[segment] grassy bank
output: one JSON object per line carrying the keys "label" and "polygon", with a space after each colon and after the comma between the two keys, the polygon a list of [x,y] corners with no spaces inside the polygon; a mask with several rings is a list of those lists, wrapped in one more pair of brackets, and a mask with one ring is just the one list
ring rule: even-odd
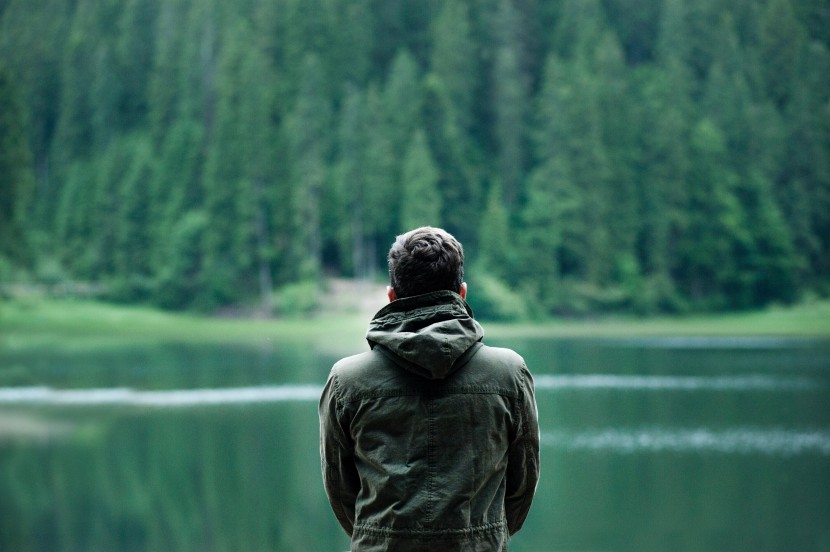
{"label": "grassy bank", "polygon": [[359,342],[365,331],[366,319],[358,313],[323,314],[316,317],[278,320],[212,317],[167,312],[148,307],[115,305],[92,301],[27,298],[0,302],[0,346],[12,348],[36,347],[43,344],[59,344],[72,347],[100,347],[152,342],[217,343],[263,345],[302,341],[316,343],[334,348],[344,348]]}
{"label": "grassy bank", "polygon": [[[369,315],[364,311],[343,311],[322,313],[312,317],[273,320],[205,317],[189,314],[169,313],[146,307],[113,305],[91,301],[28,298],[7,300],[0,303],[0,345],[13,348],[59,343],[68,346],[100,346],[147,342],[201,342],[262,344],[303,341],[334,349],[353,349],[361,347]],[[790,307],[771,308],[761,311],[685,317],[632,318],[610,317],[589,320],[510,324],[484,323],[490,337],[626,337],[651,336],[777,336],[830,337],[830,302],[824,301]]]}
{"label": "grassy bank", "polygon": [[662,316],[647,318],[639,318],[612,316],[580,321],[553,321],[537,324],[489,325],[490,334],[502,337],[544,337],[548,336],[571,337],[706,336],[766,336],[830,338],[830,301],[818,301],[813,303],[787,307],[774,307],[757,311],[681,316]]}

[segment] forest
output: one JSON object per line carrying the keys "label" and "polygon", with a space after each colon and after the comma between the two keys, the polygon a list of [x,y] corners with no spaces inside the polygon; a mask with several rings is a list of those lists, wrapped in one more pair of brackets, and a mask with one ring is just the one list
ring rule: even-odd
{"label": "forest", "polygon": [[473,308],[486,317],[509,318],[612,312],[653,313],[745,309],[830,295],[830,1],[811,0],[0,0],[0,282],[58,286],[107,300],[205,312],[236,306],[255,306],[278,312],[283,298],[308,295],[329,276],[379,281],[385,277],[385,255],[396,234],[423,224],[444,227],[464,243]]}

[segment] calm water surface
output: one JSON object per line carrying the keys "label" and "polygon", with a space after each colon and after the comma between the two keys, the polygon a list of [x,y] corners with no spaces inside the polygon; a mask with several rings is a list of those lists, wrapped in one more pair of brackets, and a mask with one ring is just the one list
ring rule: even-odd
{"label": "calm water surface", "polygon": [[[0,350],[0,551],[343,551],[349,543],[331,514],[320,483],[316,399],[335,356],[298,347],[239,348],[171,345],[96,352],[46,349],[24,354]],[[513,347],[523,354],[535,375],[541,422],[543,473],[536,501],[523,531],[511,541],[513,551],[637,550],[775,550],[830,551],[830,343],[811,340],[666,338],[635,340],[515,340],[493,343]]]}

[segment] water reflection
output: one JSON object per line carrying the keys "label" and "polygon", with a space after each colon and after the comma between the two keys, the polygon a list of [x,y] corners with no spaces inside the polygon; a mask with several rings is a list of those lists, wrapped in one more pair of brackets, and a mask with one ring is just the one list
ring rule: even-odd
{"label": "water reflection", "polygon": [[787,456],[806,454],[830,455],[830,431],[810,431],[781,428],[764,428],[738,427],[717,431],[706,428],[684,429],[654,428],[634,429],[621,429],[609,428],[583,432],[551,431],[542,433],[542,445],[551,448],[567,450],[605,451],[615,453],[678,452],[734,454],[757,454]]}
{"label": "water reflection", "polygon": [[[323,387],[315,385],[282,385],[276,386],[150,391],[125,388],[75,389],[56,389],[45,386],[0,388],[0,404],[35,405],[77,405],[81,406],[106,405],[161,407],[179,407],[290,401],[317,401]],[[535,377],[536,391],[616,389],[614,390],[684,390],[735,391],[764,390],[780,392],[812,389],[823,385],[820,381],[808,378],[779,377],[757,374],[741,376],[700,377],[694,376],[644,376],[597,374],[575,375],[554,375],[542,374]]]}
{"label": "water reflection", "polygon": [[[330,512],[320,483],[315,402],[335,357],[302,347],[181,347],[167,346],[98,351],[59,349],[12,353],[0,350],[0,551],[124,550],[171,551],[345,550],[349,544]],[[543,441],[543,474],[534,506],[522,532],[511,542],[511,551],[589,550],[830,550],[830,389],[830,346],[816,341],[692,341],[536,340],[501,342],[522,352],[535,374]]]}
{"label": "water reflection", "polygon": [[156,407],[183,407],[292,401],[315,401],[319,399],[322,387],[313,385],[283,385],[273,386],[215,389],[191,389],[156,391],[143,391],[126,388],[60,390],[46,387],[0,388],[0,404],[37,405],[77,405],[81,406],[110,405]]}
{"label": "water reflection", "polygon": [[550,375],[542,374],[535,377],[536,389],[542,390],[582,389],[649,390],[659,391],[663,390],[746,391],[752,390],[791,391],[805,390],[818,387],[823,384],[816,379],[793,377],[782,377],[759,374],[753,374],[738,376],[720,376],[710,377],[688,376],[652,376],[601,374],[569,375]]}

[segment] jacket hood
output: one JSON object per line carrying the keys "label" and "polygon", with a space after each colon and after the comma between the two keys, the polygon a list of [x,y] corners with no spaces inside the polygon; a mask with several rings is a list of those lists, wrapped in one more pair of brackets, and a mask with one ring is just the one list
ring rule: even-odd
{"label": "jacket hood", "polygon": [[371,347],[381,345],[404,362],[397,362],[404,368],[428,379],[443,379],[464,363],[458,361],[469,349],[483,338],[484,332],[480,325],[474,320],[472,311],[461,296],[451,291],[438,291],[430,293],[396,300],[383,307],[371,320],[366,337]]}

